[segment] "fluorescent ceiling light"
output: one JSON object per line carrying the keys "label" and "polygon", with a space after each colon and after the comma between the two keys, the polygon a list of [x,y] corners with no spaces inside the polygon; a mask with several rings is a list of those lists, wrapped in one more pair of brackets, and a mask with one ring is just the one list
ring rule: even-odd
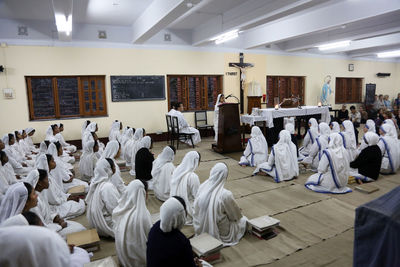
{"label": "fluorescent ceiling light", "polygon": [[216,43],[217,45],[228,41],[238,37],[238,33],[239,33],[238,29],[237,29],[225,33],[215,37],[209,40],[214,41],[215,41],[215,45]]}
{"label": "fluorescent ceiling light", "polygon": [[68,36],[72,31],[72,14],[68,16],[68,19],[65,15],[61,14],[55,14],[56,23],[57,29],[59,32],[65,32]]}
{"label": "fluorescent ceiling light", "polygon": [[323,51],[337,48],[341,48],[349,46],[351,41],[349,40],[345,40],[347,41],[343,41],[331,43],[326,44],[317,46],[320,51]]}
{"label": "fluorescent ceiling light", "polygon": [[393,51],[387,52],[377,53],[377,56],[380,58],[398,57],[400,57],[400,50],[395,50],[397,51]]}

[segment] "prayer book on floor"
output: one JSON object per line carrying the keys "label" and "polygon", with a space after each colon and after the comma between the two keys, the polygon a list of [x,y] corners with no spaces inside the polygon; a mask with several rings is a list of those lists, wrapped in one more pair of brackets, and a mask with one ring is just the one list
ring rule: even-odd
{"label": "prayer book on floor", "polygon": [[88,250],[86,251],[91,252],[98,251],[100,248],[100,239],[96,229],[91,229],[83,231],[72,233],[67,235],[67,241],[68,245],[74,245],[82,248]]}
{"label": "prayer book on floor", "polygon": [[72,187],[68,190],[68,194],[72,195],[73,196],[84,196],[85,194],[85,186],[83,185],[80,185]]}
{"label": "prayer book on floor", "polygon": [[355,187],[355,189],[361,192],[369,194],[379,190],[379,188],[371,184],[361,184],[363,185],[359,185]]}
{"label": "prayer book on floor", "polygon": [[219,240],[215,238],[207,233],[202,233],[202,234],[194,237],[190,239],[190,242],[194,253],[200,258],[206,261],[211,264],[211,263],[215,263],[220,261],[221,260],[221,256],[220,251],[223,247],[223,243]]}
{"label": "prayer book on floor", "polygon": [[279,225],[280,221],[279,220],[266,215],[259,217],[255,218],[248,221],[251,227],[251,233],[257,237],[263,239],[268,239],[276,236],[276,232],[274,229],[274,227]]}

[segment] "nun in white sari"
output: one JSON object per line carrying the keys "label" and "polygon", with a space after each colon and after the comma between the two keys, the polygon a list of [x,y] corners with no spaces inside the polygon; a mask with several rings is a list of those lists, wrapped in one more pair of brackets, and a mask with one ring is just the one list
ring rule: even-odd
{"label": "nun in white sari", "polygon": [[218,163],[210,170],[210,176],[200,187],[194,203],[193,225],[195,230],[196,236],[206,232],[219,240],[223,242],[225,246],[229,246],[236,245],[243,236],[246,230],[246,226],[247,218],[241,214],[241,212],[234,198],[232,193],[224,188],[224,185],[228,176],[228,167],[223,163]]}
{"label": "nun in white sari", "polygon": [[119,261],[124,267],[146,267],[146,253],[148,234],[152,226],[151,216],[146,207],[146,192],[144,184],[139,180],[133,180],[127,187],[126,191],[122,196],[113,212],[112,217],[114,224],[115,244]]}
{"label": "nun in white sari", "polygon": [[28,199],[28,191],[24,183],[20,182],[9,187],[4,197],[0,206],[0,223],[1,223],[11,217],[20,214],[23,210],[25,206]]}
{"label": "nun in white sari", "polygon": [[63,187],[59,186],[59,180],[58,182],[51,172],[56,166],[52,155],[49,161],[48,160],[49,155],[44,154],[39,156],[37,163],[37,168],[45,170],[48,172],[49,186],[48,190],[45,191],[46,197],[48,202],[56,212],[63,218],[73,218],[79,216],[85,212],[85,204],[83,200],[72,197],[68,194],[64,193]]}
{"label": "nun in white sari", "polygon": [[109,135],[109,141],[115,140],[121,142],[121,131],[120,133],[121,127],[121,122],[120,122],[116,120],[116,121],[113,122],[111,128]]}
{"label": "nun in white sari", "polygon": [[[375,122],[373,120],[369,119],[368,119],[363,129],[364,133],[364,137],[367,132],[369,132],[376,133]],[[363,138],[357,152],[358,152],[358,154],[365,148],[369,146],[365,141],[365,138]]]}
{"label": "nun in white sari", "polygon": [[357,149],[357,145],[355,135],[354,127],[352,122],[348,120],[344,120],[342,124],[344,128],[344,132],[338,133],[342,136],[343,140],[343,144],[347,151],[349,155],[349,160],[350,162],[354,160],[357,156],[358,152]]}
{"label": "nun in white sari", "polygon": [[129,173],[133,176],[137,175],[136,174],[135,169],[135,161],[137,152],[142,148],[145,148],[150,149],[151,145],[151,138],[148,136],[144,136],[144,137],[134,143],[132,150],[131,159],[131,169]]}
{"label": "nun in white sari", "polygon": [[308,124],[309,125],[309,129],[306,134],[303,141],[303,146],[299,149],[299,153],[304,156],[308,156],[308,155],[310,152],[311,148],[315,141],[315,140],[319,135],[318,127],[318,123],[316,119],[314,118],[310,118]]}
{"label": "nun in white sari", "polygon": [[[137,143],[143,138],[143,128],[137,128],[133,135],[133,130],[132,128],[128,130],[128,136],[131,136],[132,134],[132,138],[128,138],[128,140],[125,145],[125,151],[124,158],[126,162],[126,166],[131,166],[131,165],[133,159],[134,162],[134,158],[132,159],[132,154],[136,144]],[[137,151],[138,150],[136,150],[135,155]]]}
{"label": "nun in white sari", "polygon": [[238,165],[255,167],[257,165],[267,161],[268,157],[268,145],[266,140],[262,132],[258,126],[253,126],[251,130],[251,138],[249,139],[242,157],[241,157]]}
{"label": "nun in white sari", "polygon": [[106,147],[100,159],[104,159],[107,158],[111,159],[114,163],[115,169],[115,173],[111,176],[111,181],[118,190],[120,194],[124,193],[126,189],[126,187],[122,179],[120,169],[115,159],[119,157],[121,147],[118,141],[114,140],[109,142],[108,142]]}
{"label": "nun in white sari", "polygon": [[81,185],[85,186],[85,192],[87,192],[89,187],[87,183],[81,180],[74,178],[72,173],[70,170],[74,168],[72,165],[61,160],[58,155],[62,153],[62,148],[59,144],[60,149],[59,150],[53,142],[48,146],[47,154],[52,155],[52,156],[57,166],[49,172],[55,179],[58,184],[63,190],[66,194],[70,188]]}
{"label": "nun in white sari", "polygon": [[302,160],[302,163],[309,164],[311,164],[311,168],[314,170],[317,170],[319,164],[319,160],[321,159],[323,152],[328,146],[329,141],[328,141],[331,130],[329,126],[324,122],[323,122],[319,124],[320,136],[316,138],[316,139],[310,150],[309,156],[308,156]]}
{"label": "nun in white sari", "polygon": [[96,165],[98,158],[96,154],[95,154],[98,150],[98,144],[94,141],[89,141],[83,150],[83,152],[80,158],[79,165],[79,170],[81,175],[81,179],[85,181],[90,181],[90,180],[94,175],[94,169]]}
{"label": "nun in white sari", "polygon": [[[93,134],[94,134],[98,131],[98,127],[96,122],[91,122],[87,127],[84,133],[82,140],[82,147],[84,147],[87,143],[89,141],[94,141]],[[98,154],[101,155],[105,147],[105,145],[101,142],[98,139],[97,141],[99,145],[99,149]]]}
{"label": "nun in white sari", "polygon": [[[4,182],[7,188],[8,188],[8,186],[18,182],[16,175],[8,159],[7,155],[3,150],[0,155],[1,155],[0,168],[0,180],[1,178]],[[6,190],[6,188],[1,188],[4,189],[5,189],[4,193]]]}
{"label": "nun in white sari", "polygon": [[157,199],[162,201],[166,201],[170,196],[170,183],[175,167],[173,163],[175,154],[174,150],[170,146],[166,146],[158,157],[153,161],[153,165],[151,173],[152,177],[152,185],[154,193]]}
{"label": "nun in white sari", "polygon": [[117,189],[110,180],[115,171],[115,167],[113,161],[110,159],[100,159],[97,164],[95,170],[95,175],[91,182],[89,191],[86,198],[87,206],[87,219],[92,228],[96,228],[99,235],[107,237],[114,237],[114,224],[112,218],[112,211],[118,206],[118,202],[120,198],[120,194]]}
{"label": "nun in white sari", "polygon": [[343,138],[337,133],[331,133],[328,148],[324,151],[318,167],[318,172],[309,177],[305,184],[305,187],[316,192],[323,193],[332,193],[341,194],[353,191],[347,187],[350,167],[350,163],[346,149],[343,146]]}
{"label": "nun in white sari", "polygon": [[379,132],[381,136],[378,145],[381,150],[382,154],[381,173],[384,174],[396,173],[399,167],[400,163],[400,157],[399,153],[400,149],[399,144],[396,133],[396,129],[389,123],[381,124]]}
{"label": "nun in white sari", "polygon": [[121,154],[123,159],[125,159],[125,155],[126,145],[128,141],[133,139],[133,129],[131,128],[126,128],[126,126],[122,134],[121,139]]}
{"label": "nun in white sari", "polygon": [[279,135],[279,139],[278,143],[273,146],[267,162],[259,164],[253,173],[253,176],[259,172],[263,172],[274,178],[275,182],[279,183],[280,182],[293,179],[299,175],[299,171],[296,147],[291,140],[291,136],[288,130],[282,130]]}
{"label": "nun in white sari", "polygon": [[214,127],[215,137],[214,139],[217,143],[218,139],[218,132],[219,114],[219,105],[224,102],[224,96],[223,94],[219,94],[217,98],[216,105],[215,103],[214,116]]}
{"label": "nun in white sari", "polygon": [[[37,206],[31,209],[30,211],[34,212],[41,220],[45,227],[57,232],[65,238],[67,234],[78,232],[86,230],[86,228],[79,223],[74,221],[64,220],[60,216],[55,208],[49,205],[46,192],[48,191],[49,183],[48,177],[45,173],[41,178],[38,170],[32,170],[29,174],[25,180],[25,182],[29,183],[35,190],[37,194]],[[66,224],[64,228],[61,225],[64,221]],[[42,173],[46,170],[40,170]]]}
{"label": "nun in white sari", "polygon": [[35,146],[31,137],[35,133],[35,129],[30,127],[29,127],[25,129],[27,136],[25,139],[25,141],[27,145],[30,149],[31,151],[36,153],[39,152],[38,148]]}
{"label": "nun in white sari", "polygon": [[200,184],[199,178],[194,172],[199,165],[200,157],[199,153],[196,151],[189,151],[184,157],[181,163],[175,170],[173,173],[170,185],[170,196],[177,196],[181,197],[185,201],[187,208],[186,224],[192,224],[193,213],[193,209],[194,201],[198,191]]}
{"label": "nun in white sari", "polygon": [[[66,142],[61,132],[65,129],[64,128],[63,124],[59,123],[56,125],[59,127],[59,131],[55,136],[55,137],[62,146],[64,150],[68,151],[70,153],[75,153],[77,149],[76,146],[70,144]],[[68,156],[67,152],[66,154],[65,152],[66,156]],[[73,163],[75,162],[70,162]],[[73,159],[74,161],[74,158]]]}

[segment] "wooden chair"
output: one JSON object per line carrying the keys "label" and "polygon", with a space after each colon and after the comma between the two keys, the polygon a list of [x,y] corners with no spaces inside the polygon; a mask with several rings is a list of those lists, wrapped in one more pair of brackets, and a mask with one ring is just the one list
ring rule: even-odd
{"label": "wooden chair", "polygon": [[171,143],[169,144],[173,145],[172,132],[172,119],[171,115],[166,114],[167,131],[167,143]]}
{"label": "wooden chair", "polygon": [[214,126],[213,125],[209,125],[207,121],[207,111],[195,111],[195,126],[199,131],[204,130],[212,130]]}
{"label": "wooden chair", "polygon": [[193,133],[181,133],[179,130],[178,118],[174,116],[172,116],[172,136],[171,134],[172,145],[174,144],[174,140],[177,140],[177,144],[176,148],[178,149],[179,147],[179,143],[181,140],[184,141],[190,140],[192,144],[193,149],[194,147],[193,138],[191,137],[195,134]]}

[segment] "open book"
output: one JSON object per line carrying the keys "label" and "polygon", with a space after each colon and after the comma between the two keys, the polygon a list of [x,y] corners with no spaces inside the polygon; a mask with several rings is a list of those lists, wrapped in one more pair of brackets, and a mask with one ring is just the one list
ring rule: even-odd
{"label": "open book", "polygon": [[88,250],[86,251],[91,252],[99,250],[100,246],[100,239],[96,229],[90,229],[84,231],[72,233],[66,235],[68,245],[74,245],[82,248]]}

